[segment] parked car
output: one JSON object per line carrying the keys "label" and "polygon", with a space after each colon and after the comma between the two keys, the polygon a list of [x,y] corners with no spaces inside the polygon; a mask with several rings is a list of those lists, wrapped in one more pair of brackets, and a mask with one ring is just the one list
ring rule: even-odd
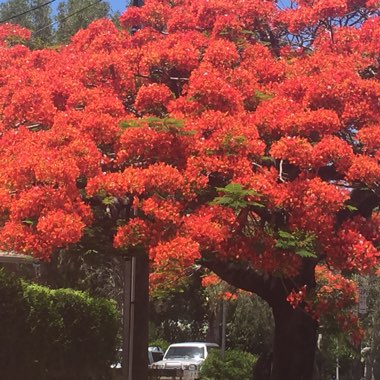
{"label": "parked car", "polygon": [[152,364],[149,368],[156,369],[178,369],[183,371],[183,380],[194,380],[200,378],[200,367],[208,355],[210,350],[219,348],[218,344],[212,343],[190,342],[181,343],[171,344],[166,351],[163,359]]}

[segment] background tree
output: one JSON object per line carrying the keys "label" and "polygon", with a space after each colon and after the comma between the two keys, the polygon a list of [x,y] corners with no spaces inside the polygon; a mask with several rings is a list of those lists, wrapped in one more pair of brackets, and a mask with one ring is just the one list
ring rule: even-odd
{"label": "background tree", "polygon": [[271,352],[273,339],[274,325],[271,311],[267,304],[258,297],[254,295],[243,294],[239,295],[234,303],[233,308],[230,312],[230,318],[227,327],[227,346],[254,354],[257,356]]}
{"label": "background tree", "polygon": [[232,349],[236,349],[252,353],[257,356],[270,353],[273,339],[274,326],[271,311],[267,304],[256,295],[240,291],[221,280],[215,275],[204,275],[202,279],[202,285],[204,289],[205,305],[205,309],[207,316],[208,324],[206,340],[221,344],[222,340],[222,334],[223,312],[225,313],[226,323],[226,346]]}
{"label": "background tree", "polygon": [[190,278],[186,286],[169,289],[151,294],[150,315],[150,319],[152,331],[151,339],[157,340],[158,338],[163,339],[169,343],[185,341],[204,341],[206,337],[207,325],[207,303],[198,273],[194,273]]}
{"label": "background tree", "polygon": [[372,379],[372,373],[375,379],[380,375],[380,332],[379,328],[380,324],[380,282],[378,277],[371,277],[364,280],[364,282],[367,294],[367,311],[363,317],[363,324],[365,327],[366,334],[362,344],[362,353],[363,363],[366,367],[366,374],[365,379]]}
{"label": "background tree", "polygon": [[74,35],[78,31],[87,27],[92,21],[102,18],[108,17],[110,12],[110,7],[108,1],[102,1],[80,0],[82,1],[74,0],[69,0],[68,2],[59,2],[56,18],[58,25],[56,33],[56,40],[60,43],[64,43],[68,41],[70,37]]}
{"label": "background tree", "polygon": [[33,35],[34,44],[36,45],[39,43],[41,48],[52,43],[53,34],[52,21],[52,11],[50,5],[41,6],[47,1],[43,0],[30,0],[29,4],[30,8],[38,8],[30,13],[31,25],[32,25],[31,32],[38,32]]}
{"label": "background tree", "polygon": [[32,28],[32,24],[31,20],[30,13],[17,17],[13,18],[12,17],[27,11],[30,9],[30,4],[29,0],[9,0],[11,1],[4,2],[0,4],[0,20],[2,21],[11,18],[10,22],[24,27],[30,29]]}

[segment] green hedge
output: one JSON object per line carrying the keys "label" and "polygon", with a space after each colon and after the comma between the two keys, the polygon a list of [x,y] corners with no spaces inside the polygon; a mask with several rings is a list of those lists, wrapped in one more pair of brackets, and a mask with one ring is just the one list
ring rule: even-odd
{"label": "green hedge", "polygon": [[3,378],[8,379],[17,378],[12,376],[12,369],[16,375],[19,371],[19,366],[24,359],[26,353],[25,342],[25,337],[28,331],[25,321],[27,317],[27,306],[23,299],[23,290],[20,282],[12,277],[8,278],[3,271],[0,271],[0,371],[5,374]]}
{"label": "green hedge", "polygon": [[67,380],[108,379],[110,366],[114,360],[116,349],[118,345],[119,317],[115,304],[111,301],[103,299],[90,297],[87,293],[66,289],[53,290],[39,285],[26,283],[20,281],[0,270],[0,365],[2,378],[9,380]]}
{"label": "green hedge", "polygon": [[201,380],[251,380],[253,373],[253,367],[256,361],[256,357],[250,353],[238,350],[227,350],[223,358],[220,350],[212,350],[203,364],[201,370]]}

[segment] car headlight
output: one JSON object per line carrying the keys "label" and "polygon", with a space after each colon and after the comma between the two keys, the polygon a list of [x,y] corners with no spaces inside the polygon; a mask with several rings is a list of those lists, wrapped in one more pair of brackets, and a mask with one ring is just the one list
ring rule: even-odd
{"label": "car headlight", "polygon": [[193,364],[190,364],[188,367],[188,369],[193,371],[197,370],[197,365]]}

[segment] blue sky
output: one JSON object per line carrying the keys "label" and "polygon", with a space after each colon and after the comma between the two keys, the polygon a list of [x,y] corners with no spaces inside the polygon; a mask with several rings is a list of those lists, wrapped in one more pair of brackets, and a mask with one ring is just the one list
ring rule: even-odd
{"label": "blue sky", "polygon": [[127,5],[128,2],[129,4],[129,1],[123,0],[109,0],[109,2],[111,6],[113,11],[118,11],[123,12],[125,9]]}
{"label": "blue sky", "polygon": [[[127,5],[131,2],[128,0],[108,0],[113,11],[118,11],[122,12],[126,9]],[[51,4],[53,10],[56,8],[59,2],[63,1],[65,0],[56,0],[55,2]],[[0,3],[4,3],[8,1],[6,0],[0,0]],[[46,0],[47,3],[48,0]]]}

